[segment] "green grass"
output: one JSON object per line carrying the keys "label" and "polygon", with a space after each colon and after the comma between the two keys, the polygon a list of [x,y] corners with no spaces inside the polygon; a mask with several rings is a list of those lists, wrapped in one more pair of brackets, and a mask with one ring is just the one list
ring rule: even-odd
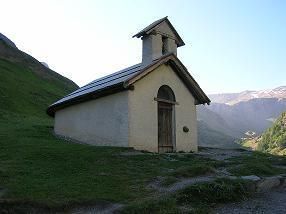
{"label": "green grass", "polygon": [[230,202],[240,200],[248,196],[250,194],[247,190],[247,185],[245,181],[239,180],[222,179],[218,179],[213,182],[209,182],[196,184],[188,187],[181,191],[177,195],[177,200],[180,204],[197,203],[219,203]]}
{"label": "green grass", "polygon": [[201,183],[190,186],[170,196],[165,197],[161,198],[153,198],[146,200],[136,202],[126,207],[122,211],[122,213],[134,214],[145,213],[184,213],[183,207],[187,207],[188,209],[187,213],[209,213],[212,207],[219,203],[233,202],[238,201],[245,199],[252,194],[247,189],[248,182],[240,180],[218,179],[212,182]]}
{"label": "green grass", "polygon": [[[187,166],[201,160],[193,155],[187,155],[184,157],[173,156],[171,161],[168,155],[146,154],[135,156],[128,156],[120,155],[120,153],[129,150],[125,148],[99,147],[69,143],[55,138],[52,134],[52,121],[47,118],[29,117],[25,118],[5,114],[8,120],[0,120],[0,139],[1,143],[0,158],[0,165],[1,169],[0,178],[0,186],[8,190],[4,198],[26,201],[32,201],[43,202],[51,206],[57,206],[65,203],[104,200],[126,202],[140,197],[147,196],[151,193],[144,187],[157,176],[168,173],[171,169],[176,169],[182,166]],[[202,163],[206,160],[201,159]],[[175,157],[176,161],[172,161]]]}
{"label": "green grass", "polygon": [[286,163],[286,158],[284,157],[279,157],[259,152],[254,152],[250,155],[247,155],[236,157],[229,159],[230,162],[228,167],[228,171],[234,175],[239,176],[251,175],[264,176],[269,176],[286,173],[286,170],[281,168],[275,167],[275,165],[282,165]]}
{"label": "green grass", "polygon": [[260,151],[273,153],[277,153],[278,154],[283,151],[286,147],[286,112],[283,112],[280,117],[276,120],[274,124],[262,134],[260,141],[258,141],[258,144],[257,149]]}
{"label": "green grass", "polygon": [[175,198],[168,197],[164,197],[162,198],[152,199],[140,201],[135,202],[128,206],[124,208],[121,212],[123,214],[148,214],[152,213],[157,214],[170,214],[181,213],[180,210],[177,205]]}
{"label": "green grass", "polygon": [[71,84],[67,86],[67,81],[56,79],[49,78],[49,76],[42,77],[38,75],[27,67],[23,67],[20,63],[14,63],[0,58],[0,118],[10,119],[5,116],[6,113],[20,114],[24,117],[30,116],[30,115],[43,117],[45,114],[45,110],[48,106],[61,97],[72,91],[76,89],[76,86]]}
{"label": "green grass", "polygon": [[191,161],[191,164],[186,165],[186,164],[182,165],[175,169],[173,169],[167,173],[165,175],[161,183],[161,185],[166,186],[164,187],[170,186],[175,183],[179,181],[180,181],[180,179],[196,177],[197,176],[201,176],[213,173],[215,168],[218,167],[223,166],[226,164],[220,161],[217,161],[206,158],[199,158],[191,154],[184,154],[182,157],[182,154],[180,154],[176,156],[176,160],[183,161]]}
{"label": "green grass", "polygon": [[203,175],[214,172],[213,171],[213,168],[211,163],[210,161],[209,165],[205,163],[199,163],[188,166],[182,166],[177,169],[171,173],[174,176],[179,178],[181,177],[185,178],[199,176],[199,175]]}

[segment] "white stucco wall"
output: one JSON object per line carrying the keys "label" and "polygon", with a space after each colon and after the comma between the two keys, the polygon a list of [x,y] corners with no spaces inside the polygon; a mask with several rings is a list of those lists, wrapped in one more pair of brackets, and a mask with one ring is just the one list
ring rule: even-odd
{"label": "white stucco wall", "polygon": [[63,109],[56,112],[54,129],[56,134],[64,136],[83,142],[96,145],[107,146],[119,146],[128,147],[128,92],[124,91],[97,99],[74,105]]}
{"label": "white stucco wall", "polygon": [[[134,84],[136,90],[132,91],[128,91],[129,101],[129,146],[133,147],[136,149],[153,151],[154,152],[158,152],[158,126],[157,103],[154,99],[157,95],[158,89],[163,85],[167,85],[171,87],[176,97],[176,101],[180,104],[175,106],[176,134],[176,151],[197,151],[197,125],[195,101],[193,97],[184,84],[172,69],[170,66],[162,65],[161,66]],[[190,131],[187,133],[183,132],[183,126],[187,126]]]}

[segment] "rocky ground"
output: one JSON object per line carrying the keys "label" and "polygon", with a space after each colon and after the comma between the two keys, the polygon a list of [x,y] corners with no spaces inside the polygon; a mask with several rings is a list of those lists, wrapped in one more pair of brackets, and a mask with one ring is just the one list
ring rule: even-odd
{"label": "rocky ground", "polygon": [[213,211],[214,214],[285,214],[286,212],[286,187],[282,188],[274,189],[268,192],[255,195],[255,196],[248,200],[236,203],[225,204],[219,206],[215,209]]}

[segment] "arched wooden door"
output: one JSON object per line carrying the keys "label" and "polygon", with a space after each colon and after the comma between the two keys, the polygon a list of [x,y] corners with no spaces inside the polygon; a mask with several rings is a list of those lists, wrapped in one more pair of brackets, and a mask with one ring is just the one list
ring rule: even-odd
{"label": "arched wooden door", "polygon": [[175,113],[174,109],[175,97],[173,92],[171,88],[165,85],[161,86],[158,92],[157,98],[158,104],[158,153],[173,152],[175,149]]}

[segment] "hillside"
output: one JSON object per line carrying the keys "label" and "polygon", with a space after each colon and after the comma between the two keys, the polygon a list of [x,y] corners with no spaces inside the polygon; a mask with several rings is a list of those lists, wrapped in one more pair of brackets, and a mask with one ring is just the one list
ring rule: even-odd
{"label": "hillside", "polygon": [[216,104],[212,104],[210,106],[206,106],[202,105],[201,106],[197,106],[197,117],[199,121],[204,121],[209,127],[210,128],[219,132],[226,133],[231,136],[240,136],[241,133],[239,132],[234,131],[228,123],[229,122],[225,120],[224,117],[217,113],[211,110],[211,107],[213,105],[215,105]]}
{"label": "hillside", "polygon": [[[285,112],[281,114],[281,115],[269,129],[268,129],[257,139],[252,140],[253,145],[255,146],[258,151],[268,152],[274,154],[279,154],[286,155],[286,112]],[[251,143],[251,139],[250,142],[245,142],[246,145]]]}
{"label": "hillside", "polygon": [[45,110],[49,104],[61,97],[78,88],[76,84],[66,78],[47,68],[35,59],[27,54],[15,48],[11,47],[4,42],[0,40],[0,117],[4,117],[7,113],[38,116],[45,117]]}
{"label": "hillside", "polygon": [[17,48],[14,42],[11,41],[11,40],[1,33],[0,34],[0,41],[6,42],[4,43],[9,46],[17,49]]}
{"label": "hillside", "polygon": [[239,134],[232,130],[227,123],[221,116],[214,112],[210,110],[205,106],[197,106],[198,131],[198,142],[199,146],[209,147],[222,148],[234,148],[239,146],[239,145],[235,143],[236,138],[233,136],[238,136]]}
{"label": "hillside", "polygon": [[207,124],[203,121],[198,121],[198,142],[199,146],[204,147],[220,148],[227,149],[239,148],[240,147],[239,144],[235,143],[235,138],[216,130],[211,129],[208,124]]}

